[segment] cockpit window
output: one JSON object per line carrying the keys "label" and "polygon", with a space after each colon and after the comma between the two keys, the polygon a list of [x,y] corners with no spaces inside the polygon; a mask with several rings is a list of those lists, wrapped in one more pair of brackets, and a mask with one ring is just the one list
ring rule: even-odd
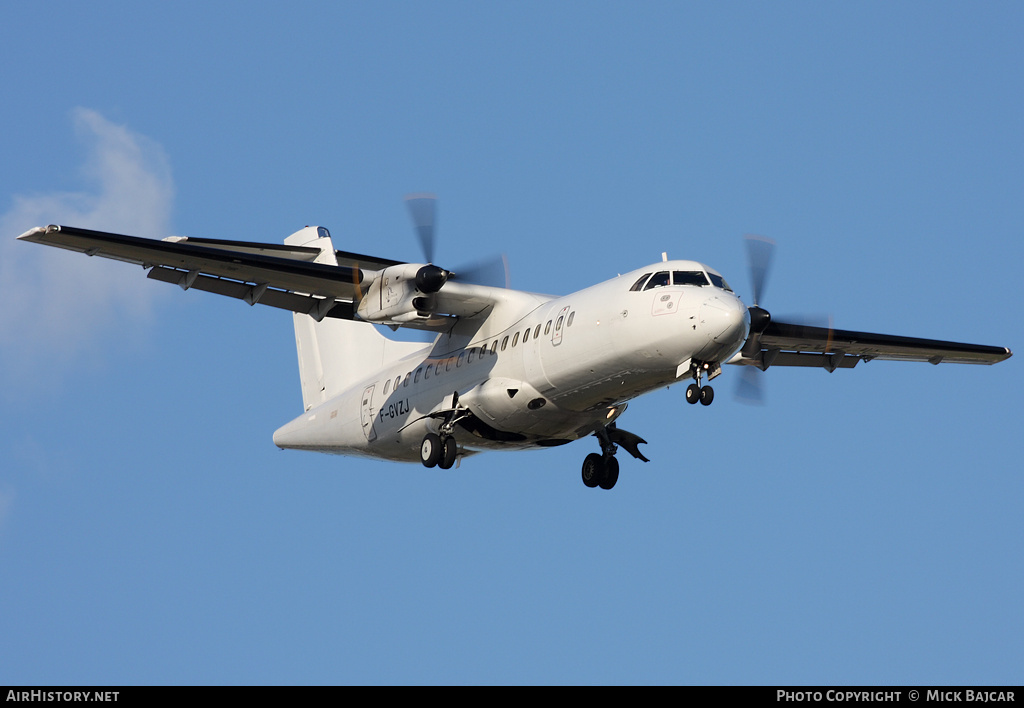
{"label": "cockpit window", "polygon": [[730,292],[733,292],[729,285],[727,283],[722,276],[714,273],[709,273],[712,283],[716,287],[721,288]]}
{"label": "cockpit window", "polygon": [[636,282],[630,289],[630,291],[641,291],[644,283],[650,275],[650,273],[646,273],[639,278]]}
{"label": "cockpit window", "polygon": [[645,285],[644,290],[652,289],[666,286],[670,284],[669,276],[669,272],[665,271],[655,273]]}
{"label": "cockpit window", "polygon": [[702,271],[673,271],[673,285],[707,286],[708,282],[707,278]]}

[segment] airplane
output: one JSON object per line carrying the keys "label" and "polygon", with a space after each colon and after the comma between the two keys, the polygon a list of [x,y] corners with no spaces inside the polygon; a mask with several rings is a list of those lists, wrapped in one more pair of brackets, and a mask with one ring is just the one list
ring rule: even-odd
{"label": "airplane", "polygon": [[[273,443],[282,448],[410,462],[448,470],[465,458],[485,451],[549,448],[592,436],[600,449],[585,456],[580,474],[586,487],[614,488],[619,476],[618,448],[647,463],[639,447],[645,439],[617,425],[631,399],[687,380],[685,401],[710,406],[715,396],[710,384],[728,363],[742,368],[749,383],[771,367],[786,366],[846,369],[874,359],[938,363],[993,364],[1013,356],[1008,348],[851,331],[775,321],[761,303],[774,243],[759,237],[747,238],[754,302],[746,306],[718,271],[697,261],[664,259],[568,295],[552,296],[514,290],[499,284],[484,284],[433,263],[437,203],[434,195],[411,195],[405,199],[424,250],[424,262],[405,262],[337,250],[327,227],[307,226],[276,244],[174,236],[158,240],[57,225],[33,228],[18,239],[141,265],[154,280],[292,311],[304,411],[273,434]],[[432,342],[401,341],[384,335],[380,326],[432,332]]]}

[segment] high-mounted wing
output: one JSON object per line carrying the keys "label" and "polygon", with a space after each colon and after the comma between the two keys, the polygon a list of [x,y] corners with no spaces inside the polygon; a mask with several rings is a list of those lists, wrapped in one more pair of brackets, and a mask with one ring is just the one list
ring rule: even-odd
{"label": "high-mounted wing", "polygon": [[162,241],[64,226],[52,225],[33,229],[22,235],[18,239],[140,265],[149,270],[148,278],[177,284],[186,290],[192,288],[280,308],[309,314],[318,320],[328,317],[352,319],[358,290],[365,278],[362,269],[348,265],[336,266],[312,262],[321,252],[316,248],[268,244],[173,237]]}
{"label": "high-mounted wing", "polygon": [[759,348],[752,352],[747,346],[728,363],[756,366],[764,370],[771,366],[800,366],[824,368],[830,372],[838,368],[853,368],[858,362],[876,359],[938,363],[993,364],[1009,358],[1012,354],[1009,348],[843,330],[771,321],[759,336]]}
{"label": "high-mounted wing", "polygon": [[760,304],[774,249],[774,241],[760,236],[747,236],[746,242],[755,302],[748,310],[750,318],[749,336],[742,349],[727,363],[752,366],[765,370],[770,366],[796,366],[824,368],[830,372],[838,368],[853,368],[857,363],[874,359],[938,363],[993,364],[1009,358],[1012,354],[1009,348],[843,330],[775,321]]}
{"label": "high-mounted wing", "polygon": [[326,229],[310,226],[289,237],[283,245],[239,241],[178,237],[156,240],[66,226],[51,225],[32,229],[18,239],[143,266],[151,279],[236,298],[253,305],[258,303],[309,315],[318,321],[325,317],[362,320],[395,327],[402,326],[436,331],[450,328],[456,319],[476,317],[511,296],[505,289],[448,281],[452,274],[435,266],[415,264],[335,250]]}

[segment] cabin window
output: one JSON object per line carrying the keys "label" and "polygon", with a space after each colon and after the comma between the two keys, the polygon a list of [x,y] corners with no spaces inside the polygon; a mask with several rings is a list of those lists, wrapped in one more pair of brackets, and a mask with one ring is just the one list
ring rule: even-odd
{"label": "cabin window", "polygon": [[566,324],[567,328],[568,327],[572,325],[574,320],[575,311],[571,311],[569,315]]}
{"label": "cabin window", "polygon": [[403,387],[407,387],[409,384],[412,373],[408,372],[405,377],[404,381],[403,382]]}
{"label": "cabin window", "polygon": [[534,340],[540,336],[541,328],[542,324],[538,324],[535,329],[533,336],[534,336]]}
{"label": "cabin window", "polygon": [[517,331],[513,338],[512,343],[512,347],[515,347],[518,343],[518,342],[520,335]]}
{"label": "cabin window", "polygon": [[528,341],[530,337],[531,329],[527,328],[523,334],[523,342],[524,344]]}
{"label": "cabin window", "polygon": [[497,350],[498,341],[496,339],[492,344],[490,350],[491,354],[495,354]]}
{"label": "cabin window", "polygon": [[466,352],[464,351],[460,353],[458,358],[456,364],[457,367],[461,367],[462,364],[466,356]]}
{"label": "cabin window", "polygon": [[397,389],[401,380],[401,376],[400,375],[395,379],[394,386],[394,390],[398,391],[397,390]]}
{"label": "cabin window", "polygon": [[414,378],[414,383],[418,383],[419,382],[422,371],[422,367],[421,367],[416,370]]}
{"label": "cabin window", "polygon": [[429,379],[433,366],[432,364],[426,366],[424,374],[424,380]]}
{"label": "cabin window", "polygon": [[547,335],[550,333],[551,329],[552,321],[550,320],[545,324],[544,334]]}
{"label": "cabin window", "polygon": [[391,383],[390,379],[388,379],[385,384],[384,386],[383,393],[385,395],[388,393]]}
{"label": "cabin window", "polygon": [[470,348],[468,351],[467,364],[472,363],[474,356],[475,350],[475,346],[474,348]]}
{"label": "cabin window", "polygon": [[509,339],[510,338],[506,335],[502,341],[501,346],[501,351],[505,351],[506,350]]}
{"label": "cabin window", "polygon": [[557,332],[561,330],[562,325],[564,317],[565,316],[559,316],[556,323],[555,327],[555,331]]}
{"label": "cabin window", "polygon": [[669,275],[668,271],[656,272],[645,285],[643,290],[648,290],[663,287],[670,284]]}
{"label": "cabin window", "polygon": [[445,366],[445,371],[450,371],[454,357],[449,357],[446,359]]}
{"label": "cabin window", "polygon": [[630,289],[630,291],[639,291],[643,289],[643,284],[651,274],[650,273],[646,273],[638,279]]}

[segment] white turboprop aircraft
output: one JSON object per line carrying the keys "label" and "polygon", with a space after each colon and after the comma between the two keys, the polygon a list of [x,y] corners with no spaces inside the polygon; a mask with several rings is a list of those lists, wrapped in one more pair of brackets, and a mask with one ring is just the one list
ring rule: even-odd
{"label": "white turboprop aircraft", "polygon": [[[709,385],[726,363],[764,370],[772,366],[810,366],[832,371],[875,359],[991,365],[1012,356],[1007,348],[875,334],[776,322],[759,305],[772,245],[764,239],[749,239],[754,305],[746,306],[716,270],[694,261],[666,259],[577,292],[557,297],[477,284],[432,264],[436,202],[428,195],[414,195],[406,200],[423,244],[426,263],[407,263],[336,250],[326,228],[310,226],[290,235],[282,245],[180,237],[155,240],[55,225],[29,230],[19,239],[142,265],[152,279],[293,311],[304,412],[273,434],[277,447],[405,461],[449,469],[462,457],[483,451],[552,447],[593,435],[601,450],[585,457],[581,475],[587,487],[613,488],[618,478],[617,447],[646,462],[637,446],[645,440],[616,426],[629,400],[653,390],[687,380],[686,401],[710,405],[715,394]],[[373,324],[435,331],[433,343],[395,341],[384,336]]]}

